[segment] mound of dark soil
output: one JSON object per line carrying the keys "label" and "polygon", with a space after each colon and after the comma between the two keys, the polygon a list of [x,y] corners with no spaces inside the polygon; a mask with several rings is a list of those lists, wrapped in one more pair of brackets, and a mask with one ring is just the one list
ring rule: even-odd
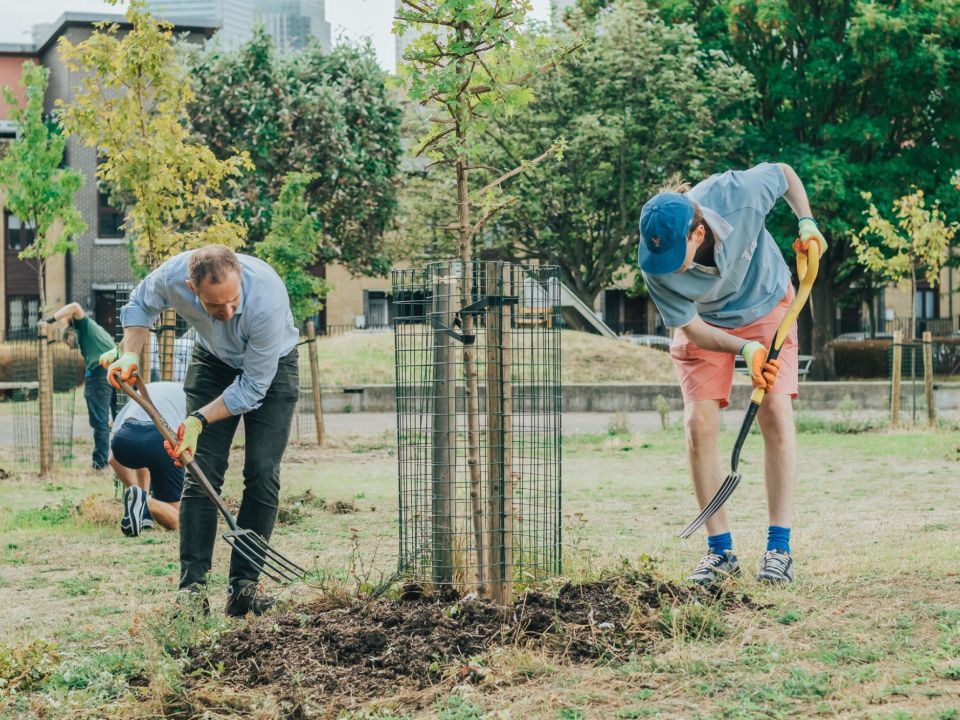
{"label": "mound of dark soil", "polygon": [[582,584],[565,584],[556,596],[530,590],[506,609],[486,601],[425,593],[416,585],[407,585],[398,599],[374,601],[333,608],[323,599],[255,620],[222,636],[217,646],[194,657],[187,672],[188,684],[203,684],[206,669],[217,667],[218,682],[269,692],[280,698],[309,698],[328,707],[359,703],[384,695],[393,695],[401,688],[422,688],[440,681],[444,672],[497,644],[528,645],[549,649],[573,662],[612,659],[643,650],[654,636],[662,605],[689,602],[749,603],[749,598],[711,597],[642,574]]}

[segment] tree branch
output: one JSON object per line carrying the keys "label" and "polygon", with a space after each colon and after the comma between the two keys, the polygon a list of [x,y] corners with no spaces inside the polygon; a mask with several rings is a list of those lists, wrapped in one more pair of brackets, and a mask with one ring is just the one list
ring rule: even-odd
{"label": "tree branch", "polygon": [[507,180],[519,174],[529,168],[535,166],[555,153],[557,147],[554,144],[538,157],[530,161],[523,163],[489,183],[480,190],[478,195],[481,196],[494,189]]}

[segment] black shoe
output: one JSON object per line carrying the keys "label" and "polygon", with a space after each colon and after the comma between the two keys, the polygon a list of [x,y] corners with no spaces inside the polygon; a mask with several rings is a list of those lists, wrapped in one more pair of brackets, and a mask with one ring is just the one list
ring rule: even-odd
{"label": "black shoe", "polygon": [[721,554],[710,552],[702,559],[691,575],[687,577],[686,582],[705,586],[710,586],[729,577],[737,577],[740,573],[740,566],[737,558],[730,550],[726,550]]}
{"label": "black shoe", "polygon": [[257,583],[250,582],[237,586],[231,584],[228,588],[228,599],[225,609],[225,615],[232,617],[243,617],[251,612],[257,616],[261,615],[275,604],[276,600],[260,592]]}
{"label": "black shoe", "polygon": [[129,486],[124,491],[123,496],[124,514],[120,522],[120,527],[123,534],[129,537],[135,537],[139,535],[142,529],[146,504],[146,493],[138,486]]}
{"label": "black shoe", "polygon": [[789,553],[775,549],[766,552],[762,560],[760,569],[757,575],[757,580],[764,582],[775,583],[789,583],[793,581],[792,572],[792,559]]}

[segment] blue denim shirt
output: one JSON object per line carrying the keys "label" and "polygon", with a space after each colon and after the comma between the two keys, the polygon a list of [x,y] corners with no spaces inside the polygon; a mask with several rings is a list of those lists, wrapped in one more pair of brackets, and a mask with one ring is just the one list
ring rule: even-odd
{"label": "blue denim shirt", "polygon": [[236,255],[241,265],[241,300],[235,315],[227,322],[217,321],[205,311],[197,296],[188,287],[188,262],[193,251],[187,251],[170,258],[147,276],[133,291],[128,302],[121,310],[122,327],[151,327],[164,309],[172,308],[196,329],[198,344],[229,366],[243,371],[224,392],[222,397],[228,410],[236,416],[259,407],[276,374],[279,359],[289,353],[298,343],[299,334],[293,323],[287,291],[282,280],[268,264],[256,258],[241,254]]}
{"label": "blue denim shirt", "polygon": [[644,281],[667,327],[673,328],[686,326],[697,315],[710,324],[727,328],[742,327],[763,317],[773,309],[786,293],[790,272],[776,243],[763,224],[778,198],[787,190],[786,178],[777,164],[763,163],[745,171],[730,171],[710,176],[686,193],[689,198],[700,206],[705,220],[716,237],[715,258],[716,268],[694,265],[685,272],[657,275],[643,274]]}

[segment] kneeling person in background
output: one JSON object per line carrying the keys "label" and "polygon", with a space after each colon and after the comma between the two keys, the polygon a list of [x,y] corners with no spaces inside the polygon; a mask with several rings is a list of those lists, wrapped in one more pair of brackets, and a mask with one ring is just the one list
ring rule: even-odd
{"label": "kneeling person in background", "polygon": [[[153,528],[154,520],[169,530],[179,529],[179,507],[184,481],[184,468],[176,466],[165,449],[162,435],[143,409],[135,402],[129,401],[117,415],[112,432],[110,464],[125,488],[123,493],[124,513],[120,523],[121,531],[128,536],[138,536],[143,529]],[[150,397],[169,427],[177,429],[186,417],[186,397],[182,384],[169,382],[150,383]]]}

